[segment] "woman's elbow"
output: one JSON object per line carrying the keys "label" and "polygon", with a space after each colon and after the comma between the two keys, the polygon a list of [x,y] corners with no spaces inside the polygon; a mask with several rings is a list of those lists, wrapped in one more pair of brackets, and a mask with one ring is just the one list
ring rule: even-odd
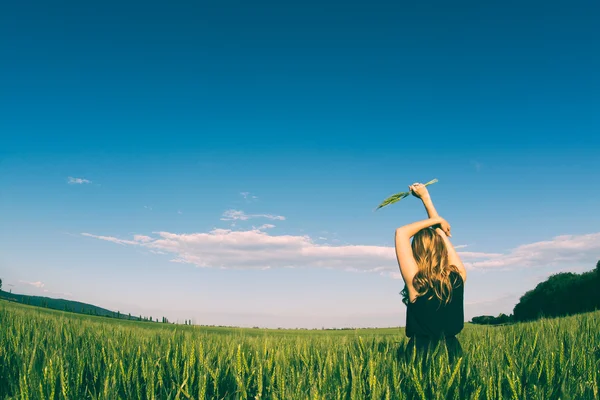
{"label": "woman's elbow", "polygon": [[396,229],[395,234],[395,242],[397,246],[400,244],[406,244],[406,242],[410,242],[410,236],[404,228],[402,227]]}
{"label": "woman's elbow", "polygon": [[405,227],[398,227],[395,232],[395,236],[401,238],[409,237],[408,233]]}

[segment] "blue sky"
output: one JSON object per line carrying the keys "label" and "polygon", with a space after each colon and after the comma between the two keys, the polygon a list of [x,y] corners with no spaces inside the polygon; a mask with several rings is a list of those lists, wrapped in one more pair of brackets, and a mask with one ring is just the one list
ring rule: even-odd
{"label": "blue sky", "polygon": [[402,326],[405,322],[405,308],[398,293],[402,288],[392,245],[394,228],[426,216],[414,197],[373,213],[378,202],[414,182],[440,179],[430,190],[439,212],[453,225],[453,238],[470,270],[465,296],[465,316],[510,313],[521,295],[553,272],[591,270],[600,256],[600,161],[598,154],[600,123],[600,8],[597,2],[418,2],[303,2],[169,4],[156,2],[79,2],[10,4],[0,16],[1,52],[0,145],[0,278],[14,292],[70,298],[125,312],[207,324],[279,327]]}

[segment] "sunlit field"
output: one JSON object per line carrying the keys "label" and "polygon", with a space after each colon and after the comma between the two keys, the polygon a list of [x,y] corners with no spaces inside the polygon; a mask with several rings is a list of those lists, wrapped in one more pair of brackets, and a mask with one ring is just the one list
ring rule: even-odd
{"label": "sunlit field", "polygon": [[312,331],[213,328],[124,321],[66,313],[0,301],[0,399],[462,399],[599,399],[600,351],[600,312],[501,327],[466,326],[459,337],[466,355],[450,366],[445,349],[439,349],[425,366],[399,357],[407,343],[403,329]]}

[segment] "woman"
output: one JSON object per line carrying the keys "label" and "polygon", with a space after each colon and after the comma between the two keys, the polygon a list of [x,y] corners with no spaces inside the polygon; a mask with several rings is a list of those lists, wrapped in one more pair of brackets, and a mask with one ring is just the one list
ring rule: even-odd
{"label": "woman", "polygon": [[449,224],[437,214],[427,189],[423,184],[416,183],[409,187],[412,194],[422,200],[428,214],[428,219],[406,225],[396,230],[395,242],[397,258],[405,286],[402,292],[403,302],[407,305],[406,334],[410,339],[408,345],[409,353],[416,350],[422,356],[442,342],[446,345],[451,362],[462,353],[462,348],[455,336],[464,328],[464,284],[466,280],[466,270],[449,239],[451,237]]}

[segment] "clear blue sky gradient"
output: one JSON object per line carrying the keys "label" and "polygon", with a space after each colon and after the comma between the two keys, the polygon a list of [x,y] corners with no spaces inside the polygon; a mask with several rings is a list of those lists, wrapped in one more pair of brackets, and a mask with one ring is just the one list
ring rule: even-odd
{"label": "clear blue sky gradient", "polygon": [[[453,241],[462,251],[504,255],[499,265],[471,264],[466,291],[466,315],[510,313],[519,296],[553,272],[591,270],[600,256],[600,27],[600,4],[593,1],[533,2],[232,2],[181,4],[106,1],[102,2],[18,2],[5,5],[0,16],[0,215],[0,278],[15,292],[71,298],[122,311],[181,320],[193,317],[196,323],[280,327],[363,326],[404,326],[404,307],[398,294],[404,284],[387,273],[346,271],[338,265],[268,269],[198,267],[191,263],[172,263],[181,253],[157,254],[137,245],[111,243],[81,233],[130,240],[136,235],[208,233],[216,228],[243,232],[268,222],[264,237],[309,237],[318,246],[388,246],[393,257],[393,230],[426,215],[413,197],[374,213],[373,209],[382,199],[414,182],[440,179],[430,190],[439,212],[453,225]],[[286,217],[283,221],[260,217],[234,222],[221,220],[226,209]],[[69,177],[87,179],[90,183],[68,184]],[[270,263],[268,250],[260,262]]]}

